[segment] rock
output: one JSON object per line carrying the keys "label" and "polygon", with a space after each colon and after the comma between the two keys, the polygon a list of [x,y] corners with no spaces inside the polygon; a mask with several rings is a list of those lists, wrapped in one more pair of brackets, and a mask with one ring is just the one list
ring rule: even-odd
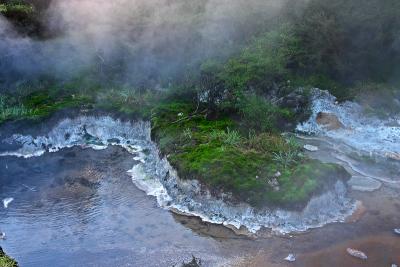
{"label": "rock", "polygon": [[280,189],[279,182],[275,176],[274,178],[272,178],[268,180],[267,181],[268,185],[272,187],[274,191],[279,191]]}
{"label": "rock", "polygon": [[268,184],[272,187],[279,186],[279,184],[278,180],[274,177],[274,178],[268,180]]}
{"label": "rock", "polygon": [[354,176],[347,182],[350,187],[351,185],[352,190],[355,190],[365,192],[371,192],[379,189],[382,185],[382,183],[381,182],[374,179],[368,177],[358,176]]}
{"label": "rock", "polygon": [[309,100],[309,99],[307,95],[302,88],[298,88],[286,96],[276,101],[276,105],[290,109],[293,113],[299,115],[299,114],[303,114],[307,108]]}
{"label": "rock", "polygon": [[284,260],[288,261],[289,262],[295,262],[296,260],[296,258],[294,254],[289,254]]}
{"label": "rock", "polygon": [[315,152],[319,150],[320,149],[316,146],[311,145],[307,144],[303,146],[304,149],[311,152]]}
{"label": "rock", "polygon": [[364,252],[350,248],[347,248],[347,253],[352,256],[363,260],[367,260],[368,257],[367,256]]}
{"label": "rock", "polygon": [[9,198],[7,198],[3,199],[3,202],[4,208],[8,208],[8,205],[15,199],[11,197]]}
{"label": "rock", "polygon": [[336,115],[332,114],[333,113],[320,112],[317,114],[316,123],[322,126],[328,130],[337,130],[343,128],[344,128],[344,126],[339,120]]}
{"label": "rock", "polygon": [[400,228],[396,229],[394,229],[394,233],[400,235]]}

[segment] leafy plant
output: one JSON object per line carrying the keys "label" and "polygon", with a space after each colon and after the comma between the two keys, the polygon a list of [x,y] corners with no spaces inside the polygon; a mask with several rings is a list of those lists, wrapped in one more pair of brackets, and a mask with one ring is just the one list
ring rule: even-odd
{"label": "leafy plant", "polygon": [[286,169],[292,165],[296,164],[298,161],[299,160],[298,151],[294,150],[287,150],[289,151],[284,151],[274,152],[273,155],[273,160],[278,163],[280,164]]}
{"label": "leafy plant", "polygon": [[242,138],[239,132],[235,130],[231,130],[228,127],[226,131],[217,130],[213,130],[210,134],[209,136],[211,140],[216,140],[221,142],[226,145],[233,146],[237,146],[241,144]]}

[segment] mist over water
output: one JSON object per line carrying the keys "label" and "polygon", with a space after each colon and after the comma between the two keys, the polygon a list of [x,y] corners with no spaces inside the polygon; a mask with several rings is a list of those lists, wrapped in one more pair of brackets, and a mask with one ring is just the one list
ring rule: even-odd
{"label": "mist over water", "polygon": [[87,70],[94,71],[99,78],[115,74],[115,79],[121,82],[133,82],[138,85],[155,86],[161,81],[167,84],[170,80],[178,77],[201,60],[211,57],[223,58],[230,54],[261,28],[265,28],[279,12],[285,1],[261,0],[240,1],[212,0],[190,1],[152,0],[148,1],[134,0],[99,1],[91,0],[53,0],[47,9],[41,12],[42,22],[53,37],[42,40],[20,35],[7,20],[0,15],[0,77],[1,82],[36,78],[42,76],[48,76],[60,79],[68,79]]}

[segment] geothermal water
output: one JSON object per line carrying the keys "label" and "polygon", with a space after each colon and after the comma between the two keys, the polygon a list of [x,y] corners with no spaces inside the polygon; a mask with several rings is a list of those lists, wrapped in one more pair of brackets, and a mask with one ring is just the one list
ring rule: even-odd
{"label": "geothermal water", "polygon": [[[298,125],[297,130],[300,132],[315,135],[328,137],[352,147],[358,151],[370,154],[375,154],[384,157],[392,155],[400,155],[400,114],[386,119],[381,119],[371,116],[367,116],[360,105],[354,102],[347,101],[343,103],[339,104],[334,96],[330,95],[328,91],[314,89],[313,93],[311,106],[312,114],[308,121]],[[344,126],[343,130],[327,131],[316,122],[316,118],[319,112],[324,112],[334,114]]]}
{"label": "geothermal water", "polygon": [[146,122],[125,122],[106,116],[82,116],[74,119],[64,119],[60,121],[44,135],[34,136],[28,135],[14,134],[2,141],[8,145],[16,148],[0,152],[1,157],[19,157],[23,158],[40,157],[47,153],[54,153],[67,148],[77,147],[98,150],[105,149],[110,146],[119,146],[126,150],[131,156],[134,161],[134,165],[125,171],[132,177],[133,183],[147,194],[156,197],[159,207],[198,217],[207,222],[229,226],[239,229],[243,227],[253,234],[263,227],[282,233],[300,232],[334,222],[343,222],[352,212],[355,204],[346,195],[346,186],[341,182],[337,182],[332,191],[313,198],[303,211],[291,211],[276,209],[255,210],[245,203],[234,205],[213,197],[207,192],[202,192],[199,183],[194,180],[185,181],[181,180],[165,158],[161,158],[156,146],[150,139],[150,124]]}
{"label": "geothermal water", "polygon": [[[369,191],[380,188],[381,184],[395,188],[400,188],[400,114],[384,119],[366,115],[362,106],[354,102],[349,101],[342,103],[338,103],[335,97],[329,94],[329,92],[314,89],[312,96],[312,103],[311,107],[312,115],[309,120],[297,126],[297,131],[301,134],[298,136],[304,143],[319,146],[320,151],[316,153],[309,153],[310,156],[327,162],[334,162],[342,165],[354,176],[350,183],[355,182],[353,189],[361,188],[362,190]],[[318,124],[316,118],[320,112],[332,114],[343,124],[343,127],[335,130],[329,130]]]}

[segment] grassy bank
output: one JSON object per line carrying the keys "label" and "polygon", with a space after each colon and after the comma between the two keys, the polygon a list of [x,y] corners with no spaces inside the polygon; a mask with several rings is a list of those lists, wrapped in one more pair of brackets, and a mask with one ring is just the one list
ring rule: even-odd
{"label": "grassy bank", "polygon": [[231,193],[230,201],[243,201],[256,206],[267,205],[293,207],[302,207],[314,195],[330,187],[339,178],[347,178],[346,172],[338,166],[330,164],[323,164],[317,161],[307,159],[302,152],[302,148],[292,139],[287,139],[276,133],[257,132],[247,131],[241,127],[241,121],[227,116],[222,116],[215,118],[208,118],[206,113],[203,109],[187,102],[175,102],[161,105],[154,110],[152,118],[152,134],[161,151],[178,171],[181,178],[186,179],[197,179],[216,196],[220,196],[224,193]]}
{"label": "grassy bank", "polygon": [[309,159],[303,155],[302,149],[293,139],[282,137],[280,126],[296,120],[292,112],[288,109],[250,98],[244,98],[238,108],[227,111],[211,109],[209,103],[196,101],[196,92],[189,89],[172,90],[162,93],[158,92],[121,89],[116,90],[100,88],[89,90],[68,90],[69,86],[64,86],[63,89],[40,90],[14,98],[9,95],[1,95],[0,100],[0,123],[7,120],[26,119],[40,120],[63,108],[100,109],[126,114],[134,118],[150,119],[152,124],[152,136],[162,152],[177,170],[182,179],[196,179],[215,196],[228,195],[228,199],[233,202],[243,201],[259,207],[264,205],[300,208],[313,196],[329,188],[338,179],[347,177],[345,171],[335,165],[325,164]]}
{"label": "grassy bank", "polygon": [[18,263],[12,258],[5,254],[1,247],[0,248],[0,267],[18,267]]}

